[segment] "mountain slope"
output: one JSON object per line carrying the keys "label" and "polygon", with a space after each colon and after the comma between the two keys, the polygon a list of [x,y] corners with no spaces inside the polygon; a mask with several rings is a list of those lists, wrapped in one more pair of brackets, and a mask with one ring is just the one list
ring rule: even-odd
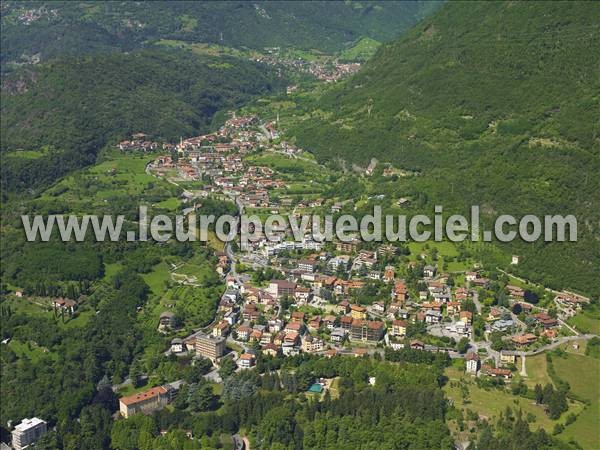
{"label": "mountain slope", "polygon": [[534,274],[555,286],[569,286],[599,293],[598,273],[600,249],[594,227],[600,219],[600,212],[591,205],[600,204],[600,134],[600,67],[597,56],[600,52],[600,4],[591,2],[450,2],[397,41],[383,46],[361,72],[345,83],[335,87],[306,107],[312,110],[293,131],[301,144],[311,150],[323,161],[340,159],[366,165],[372,156],[421,173],[411,186],[415,193],[424,192],[432,204],[441,204],[449,210],[467,211],[470,204],[479,204],[491,214],[576,214],[579,219],[580,243],[559,245],[513,243],[511,249],[528,256],[520,267],[524,274]]}
{"label": "mountain slope", "polygon": [[186,42],[205,42],[237,47],[259,48],[276,46],[333,51],[341,50],[345,44],[364,36],[379,40],[391,40],[437,7],[440,2],[287,2],[283,1],[265,2],[197,2],[163,1],[140,4],[132,2],[4,2],[2,8],[2,63],[24,61],[36,56],[43,60],[63,54],[76,54],[110,50],[129,50],[150,44],[159,39],[174,39]]}
{"label": "mountain slope", "polygon": [[[592,3],[480,2],[467,4],[456,2],[445,6],[398,41],[382,46],[376,55],[356,77],[319,100],[319,107],[333,114],[330,122],[340,121],[341,129],[328,128],[324,131],[337,133],[336,139],[344,139],[350,147],[342,156],[355,160],[367,161],[370,156],[359,152],[363,144],[380,139],[398,140],[391,156],[386,149],[374,149],[375,156],[386,154],[395,159],[411,163],[412,148],[421,146],[423,138],[431,139],[431,132],[442,137],[445,142],[459,142],[479,137],[489,132],[493,121],[499,121],[498,134],[514,135],[529,131],[541,135],[558,136],[587,148],[598,142],[598,124],[581,118],[597,113],[600,64],[595,56],[600,49],[599,19],[600,5]],[[418,165],[421,155],[417,155],[414,164]],[[427,132],[428,136],[420,136],[418,132]],[[315,145],[318,151],[324,145]],[[330,156],[329,151],[321,156]]]}
{"label": "mountain slope", "polygon": [[[157,139],[175,140],[183,135],[190,135],[208,129],[215,113],[222,109],[236,106],[252,96],[271,92],[280,81],[269,69],[254,63],[233,58],[196,57],[187,53],[167,53],[143,51],[129,54],[99,55],[57,60],[30,70],[22,71],[3,81],[3,98],[1,112],[2,187],[9,190],[43,187],[68,171],[93,162],[98,151],[110,141],[125,138],[136,132],[143,132]],[[21,150],[39,151],[45,148],[44,157],[28,158]]]}

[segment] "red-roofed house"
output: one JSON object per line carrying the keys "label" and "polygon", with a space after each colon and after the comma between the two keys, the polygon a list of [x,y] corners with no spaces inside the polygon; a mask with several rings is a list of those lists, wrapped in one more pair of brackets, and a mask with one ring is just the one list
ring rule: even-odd
{"label": "red-roofed house", "polygon": [[122,415],[125,419],[139,412],[149,414],[159,409],[161,409],[169,403],[170,397],[168,390],[162,386],[158,386],[146,391],[121,398],[119,402],[121,416]]}

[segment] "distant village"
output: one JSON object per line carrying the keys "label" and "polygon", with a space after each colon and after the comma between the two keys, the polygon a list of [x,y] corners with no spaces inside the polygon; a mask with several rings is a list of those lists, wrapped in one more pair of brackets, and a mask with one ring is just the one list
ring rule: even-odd
{"label": "distant village", "polygon": [[[255,61],[271,66],[280,67],[300,73],[308,74],[320,81],[327,82],[337,82],[339,80],[355,73],[360,69],[361,64],[357,62],[341,62],[337,59],[330,58],[325,61],[308,61],[304,59],[298,58],[285,57],[281,55],[281,49],[277,47],[265,48],[265,54],[260,56],[255,57]],[[288,94],[296,89],[288,89]]]}

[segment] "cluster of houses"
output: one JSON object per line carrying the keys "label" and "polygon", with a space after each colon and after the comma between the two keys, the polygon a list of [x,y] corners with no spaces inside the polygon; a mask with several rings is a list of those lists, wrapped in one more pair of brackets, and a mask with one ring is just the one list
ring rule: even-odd
{"label": "cluster of houses", "polygon": [[[241,251],[270,262],[281,274],[280,278],[271,280],[266,286],[243,282],[231,275],[226,276],[227,289],[219,303],[219,319],[208,334],[196,333],[183,339],[175,338],[170,345],[173,354],[192,352],[218,363],[225,355],[225,341],[232,338],[245,349],[236,360],[239,368],[251,368],[256,362],[257,350],[267,355],[293,355],[301,352],[331,355],[353,348],[360,354],[365,344],[424,350],[440,350],[420,341],[407,339],[407,331],[411,325],[421,323],[429,327],[437,326],[457,338],[471,338],[475,309],[464,307],[476,289],[488,289],[492,282],[479,271],[469,271],[464,274],[466,287],[455,287],[448,274],[440,274],[434,265],[419,266],[423,271],[418,290],[408,288],[406,281],[397,275],[397,266],[383,262],[395,257],[398,249],[392,244],[381,245],[375,250],[363,249],[359,239],[335,242],[335,251],[307,235],[300,241],[293,240],[290,227],[272,231],[277,235],[240,243]],[[269,208],[275,214],[281,207],[298,209],[323,207],[324,199],[296,200],[286,197],[270,198],[269,190],[286,187],[269,167],[247,165],[243,159],[245,154],[260,147],[264,138],[279,138],[275,122],[260,126],[256,116],[233,116],[217,132],[184,140],[171,148],[173,154],[158,157],[150,167],[157,172],[175,169],[192,177],[201,174],[209,180],[206,189],[232,197],[248,208]],[[540,336],[555,337],[558,321],[542,310],[533,314],[533,306],[525,301],[525,290],[516,286],[507,286],[510,302],[520,304],[521,308],[541,331],[506,336],[517,349],[533,344]],[[501,307],[493,307],[486,318],[490,331],[514,332],[516,326],[514,314]],[[360,291],[371,281],[390,286],[391,296],[375,301],[361,302]],[[469,354],[466,359],[468,369],[494,376],[508,377],[503,368],[481,366],[477,354]],[[557,297],[556,303],[566,310],[578,310],[586,299],[566,293]],[[173,316],[166,312],[160,319],[159,329],[166,331],[172,329]],[[217,270],[224,277],[229,267],[227,256],[221,254]],[[294,154],[302,151],[282,141],[278,146],[280,152]],[[345,204],[339,203],[330,207],[333,213],[341,211]],[[403,207],[410,203],[410,199],[401,199]],[[412,261],[409,268],[413,268],[418,264]]]}
{"label": "cluster of houses", "polygon": [[118,143],[117,146],[121,151],[126,152],[134,151],[139,152],[151,152],[161,148],[166,151],[169,147],[169,144],[161,144],[155,141],[149,140],[147,135],[143,133],[136,133],[132,135],[131,140],[124,140]]}
{"label": "cluster of houses", "polygon": [[[422,266],[423,277],[420,284],[425,289],[416,291],[408,288],[406,281],[396,275],[396,266],[380,264],[382,259],[396,254],[396,248],[389,244],[379,246],[376,250],[361,249],[357,241],[335,243],[336,252],[332,254],[317,247],[313,253],[299,252],[300,256],[280,258],[276,263],[282,277],[260,285],[249,282],[241,283],[231,275],[226,276],[227,289],[219,304],[220,321],[215,324],[211,334],[218,337],[229,336],[246,347],[260,348],[260,352],[270,355],[293,355],[302,352],[329,355],[368,344],[399,349],[409,345],[412,349],[441,350],[417,340],[407,340],[407,331],[412,324],[422,323],[429,327],[437,325],[458,338],[471,338],[475,313],[472,308],[464,309],[465,303],[473,298],[474,288],[488,288],[491,282],[478,271],[465,273],[466,286],[455,287],[447,274],[439,274],[436,266]],[[511,334],[517,329],[513,312],[503,307],[492,307],[483,319],[487,322],[490,331],[510,332],[504,338],[518,349],[525,348],[544,336],[551,339],[557,336],[558,320],[547,313],[525,302],[523,289],[513,286],[506,287],[512,303],[519,303],[537,333]],[[390,297],[360,305],[360,292],[372,279],[390,286]],[[277,249],[308,249],[298,243],[287,248],[287,241],[281,241],[264,254],[268,257],[277,254]],[[248,351],[238,362],[241,368],[253,367],[256,355]],[[484,366],[481,372],[493,376],[509,377],[502,370]],[[515,358],[507,353],[507,361]],[[258,249],[263,252],[265,248],[258,244]],[[317,310],[321,313],[308,313]]]}
{"label": "cluster of houses", "polygon": [[186,180],[197,180],[201,177],[207,177],[213,180],[214,190],[221,190],[225,188],[233,188],[235,184],[233,176],[241,173],[245,170],[241,159],[243,155],[257,148],[258,142],[262,135],[259,131],[250,128],[258,122],[256,117],[234,117],[228,120],[217,132],[180,140],[178,145],[164,144],[163,149],[177,154],[177,161],[173,160],[172,155],[158,157],[149,168],[159,175],[164,175],[168,169],[175,169],[179,177]]}
{"label": "cluster of houses", "polygon": [[308,72],[320,81],[329,82],[336,82],[357,72],[360,68],[361,64],[356,62],[352,63],[341,63],[335,60],[334,62],[326,65],[313,62],[308,67]]}
{"label": "cluster of houses", "polygon": [[[263,146],[261,142],[268,138],[279,137],[274,122],[267,123],[263,130],[259,130],[259,120],[254,116],[234,117],[225,122],[221,128],[214,133],[183,139],[176,145],[165,144],[170,148],[163,147],[177,154],[176,160],[172,155],[162,155],[156,158],[149,167],[156,175],[165,176],[170,171],[175,172],[180,179],[191,181],[202,179],[205,183],[206,194],[218,194],[236,198],[247,208],[269,208],[274,212],[278,212],[280,203],[270,198],[269,190],[285,188],[285,182],[276,176],[275,172],[270,167],[245,164],[243,159],[245,155]],[[283,153],[293,155],[302,151],[284,141],[275,145]],[[130,141],[123,141],[123,147],[129,145]],[[263,131],[267,130],[268,137]]]}
{"label": "cluster of houses", "polygon": [[[405,281],[396,277],[394,266],[386,266],[380,271],[379,262],[382,257],[397,254],[394,245],[381,245],[376,251],[360,250],[356,241],[337,243],[336,249],[351,253],[332,255],[323,251],[287,261],[288,267],[280,267],[282,278],[271,280],[264,288],[247,282],[240,285],[232,275],[226,278],[228,288],[220,302],[219,311],[224,319],[212,330],[215,335],[231,334],[237,341],[258,343],[264,353],[290,355],[300,352],[315,353],[339,348],[343,345],[386,344],[396,349],[406,346],[406,334],[410,323],[438,324],[445,317],[451,317],[454,329],[463,336],[470,336],[473,317],[471,312],[462,310],[462,303],[471,296],[471,291],[463,287],[454,289],[448,285],[446,276],[437,276],[437,267],[426,266],[424,282],[427,288],[412,299]],[[359,304],[354,295],[371,279],[391,285],[391,296],[365,305]],[[285,299],[292,308],[288,318],[282,313],[281,303]],[[304,308],[317,307],[326,313],[311,315],[302,312]],[[425,348],[424,344],[417,341],[410,343],[413,348]],[[332,296],[324,299],[323,291],[329,292]]]}
{"label": "cluster of houses", "polygon": [[503,351],[500,355],[500,365],[497,367],[494,365],[482,363],[479,355],[474,352],[468,352],[465,358],[466,373],[474,375],[486,375],[495,378],[501,378],[506,380],[512,378],[512,372],[510,368],[506,367],[508,365],[514,365],[516,361],[516,353],[511,351]]}
{"label": "cluster of houses", "polygon": [[[281,55],[279,47],[275,47],[265,49],[267,54],[256,56],[254,60],[268,65],[280,67],[299,72],[310,74],[320,81],[329,82],[335,82],[357,72],[361,66],[359,62],[345,63],[341,62],[336,59],[309,61],[298,58],[286,58]],[[287,88],[287,94],[292,93],[298,86],[292,85]]]}

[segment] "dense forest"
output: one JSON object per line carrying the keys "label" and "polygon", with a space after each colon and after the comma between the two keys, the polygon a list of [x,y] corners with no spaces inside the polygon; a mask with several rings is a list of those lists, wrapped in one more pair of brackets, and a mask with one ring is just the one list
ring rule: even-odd
{"label": "dense forest", "polygon": [[[181,136],[188,136],[208,130],[216,111],[236,106],[254,95],[270,93],[283,82],[270,70],[257,64],[239,59],[202,57],[176,52],[141,51],[128,54],[117,53],[55,60],[51,63],[20,71],[3,80],[1,118],[2,183],[3,191],[28,190],[42,188],[72,170],[94,162],[100,149],[108,143],[129,138],[132,133],[145,132],[151,139],[175,141]],[[38,153],[35,158],[25,157],[18,150],[34,151]]]}
{"label": "dense forest", "polygon": [[128,51],[152,44],[162,39],[175,40],[191,43],[200,42],[255,49],[267,47],[293,47],[299,49],[314,49],[330,52],[342,50],[345,46],[363,37],[384,41],[390,40],[409,28],[437,7],[441,2],[410,1],[402,2],[291,2],[287,1],[253,2],[236,1],[222,2],[213,1],[199,2],[171,1],[150,2],[143,7],[131,2],[9,2],[2,3],[2,60],[3,70],[20,63],[29,62],[37,57],[43,61],[62,55],[114,51]]}
{"label": "dense forest", "polygon": [[292,133],[300,144],[314,152],[321,161],[357,163],[365,167],[372,156],[421,175],[398,183],[398,191],[409,190],[414,196],[425,197],[429,206],[442,204],[446,211],[468,212],[471,205],[481,205],[484,220],[500,214],[511,214],[518,217],[528,214],[575,214],[579,221],[579,243],[566,245],[516,242],[511,246],[512,252],[524,256],[519,269],[524,276],[534,276],[552,287],[569,287],[589,293],[599,294],[598,273],[600,249],[594,224],[600,217],[592,205],[600,203],[600,159],[598,135],[600,119],[597,93],[600,88],[598,54],[600,50],[600,30],[596,19],[600,13],[600,5],[592,2],[551,3],[529,2],[448,3],[394,43],[384,45],[355,77],[307,100],[306,96],[298,100],[301,110],[294,112],[301,120]]}

